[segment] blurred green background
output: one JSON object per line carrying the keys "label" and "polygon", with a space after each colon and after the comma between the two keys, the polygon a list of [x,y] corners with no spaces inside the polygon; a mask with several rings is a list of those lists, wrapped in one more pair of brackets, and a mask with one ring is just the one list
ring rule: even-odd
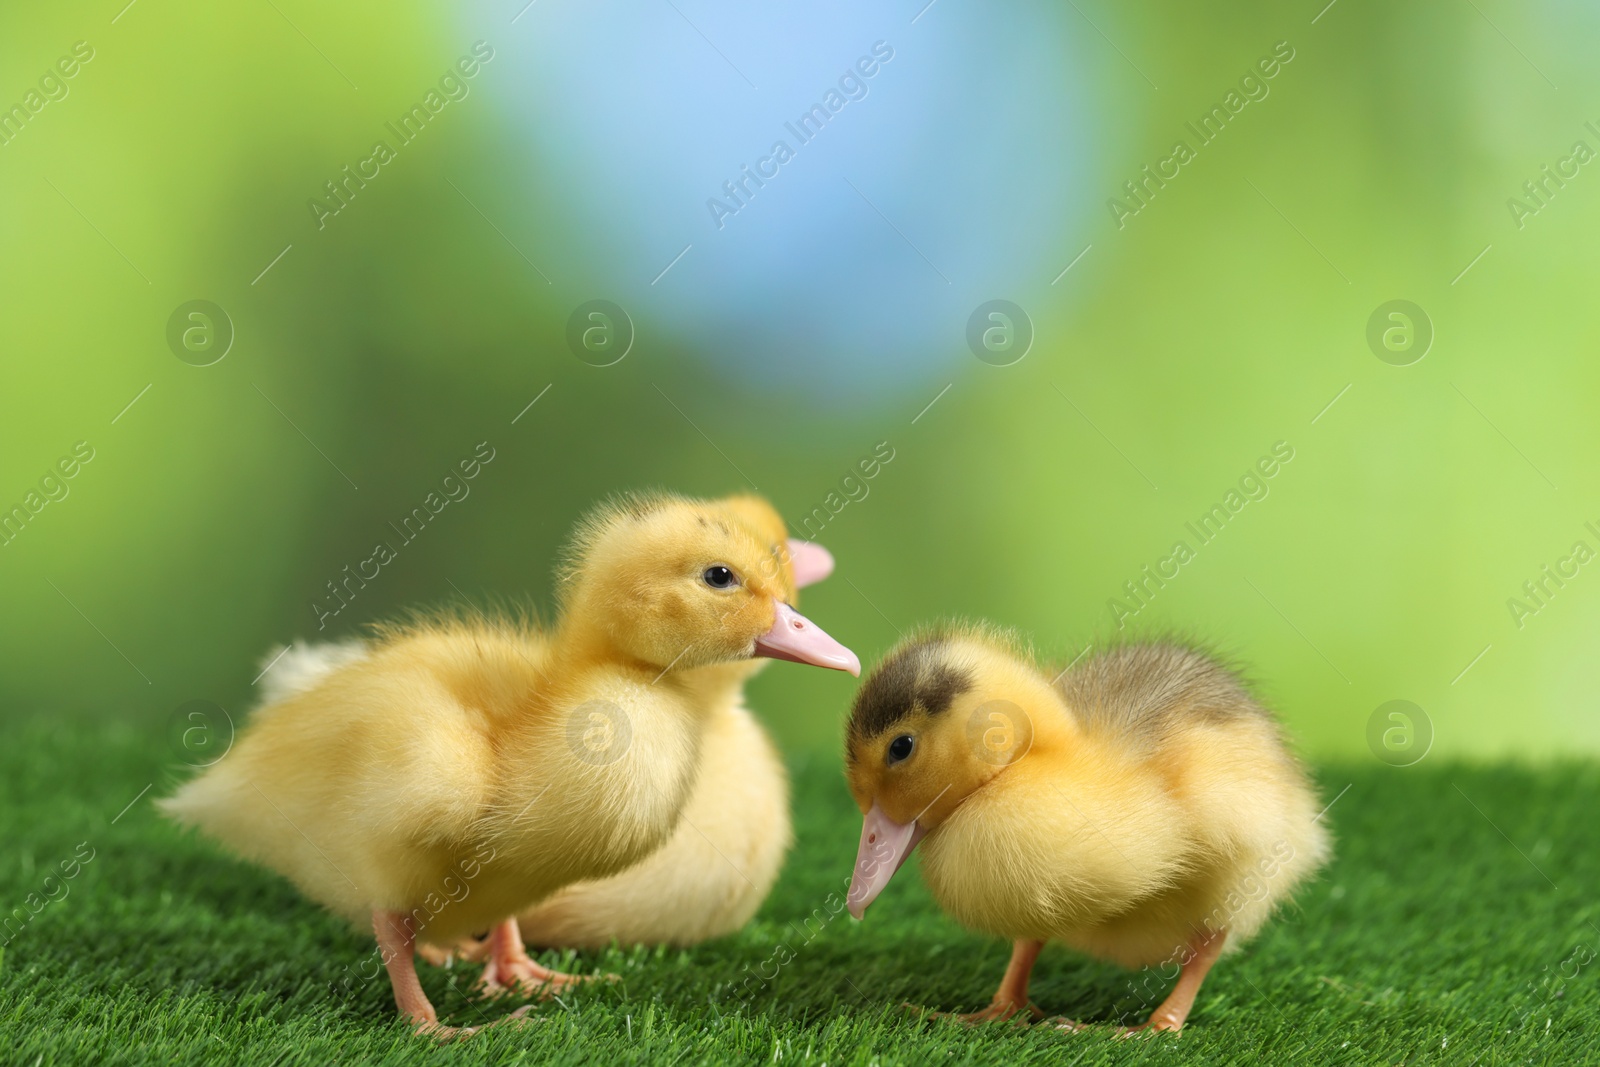
{"label": "blurred green background", "polygon": [[[0,548],[2,714],[160,726],[191,698],[244,710],[265,648],[295,638],[348,636],[408,605],[458,600],[548,603],[551,557],[580,512],[610,491],[655,485],[705,495],[756,487],[797,522],[883,441],[895,456],[817,535],[838,557],[837,577],[805,595],[804,611],[871,663],[913,624],[947,614],[982,616],[1020,628],[1055,662],[1125,633],[1187,632],[1239,656],[1313,756],[1368,758],[1373,710],[1394,698],[1415,702],[1432,723],[1434,756],[1539,757],[1600,749],[1600,565],[1584,565],[1518,621],[1508,603],[1600,529],[1595,298],[1600,171],[1577,162],[1535,202],[1522,187],[1600,140],[1595,11],[1571,2],[1149,4],[1025,4],[990,14],[962,0],[871,5],[791,46],[762,22],[797,17],[695,6],[319,5],[293,0],[215,6],[116,1],[17,7],[0,14],[0,104],[29,110],[0,152],[0,507],[20,506],[80,440],[94,456]],[[897,54],[817,144],[718,232],[702,204],[879,37]],[[306,205],[480,39],[496,53],[420,137],[319,231]],[[791,754],[836,748],[852,680],[778,664],[756,681],[752,700]],[[496,459],[324,629],[311,605],[484,440]],[[1282,41],[1294,59],[1123,226],[1107,202],[1157,161]],[[624,360],[597,368],[567,347],[568,315],[595,297],[627,308],[638,336]],[[166,338],[173,309],[198,298],[223,306],[236,334],[226,358],[202,368],[177,359]],[[996,297],[1025,310],[1035,339],[1019,363],[995,367],[968,349],[968,315]],[[1396,367],[1368,347],[1368,317],[1395,298],[1421,306],[1435,334],[1424,359]],[[615,155],[583,173],[588,145],[554,133],[630,102],[678,153],[631,152],[629,128],[594,132]],[[1294,454],[1208,545],[1187,530],[1280,441]],[[683,208],[649,258],[632,258],[629,212],[684,174]],[[1122,629],[1111,601],[1182,539],[1195,553]],[[995,116],[1007,135],[985,139],[982,90],[1027,50],[1024,87]],[[58,98],[30,111],[26,96],[80,40],[94,50]],[[655,42],[672,63],[655,70],[561,36],[579,22],[586,41]],[[716,79],[730,110],[660,106],[694,78]],[[838,273],[838,305],[784,288]],[[807,216],[820,175],[851,209]],[[833,345],[828,327],[861,319],[870,342]],[[718,307],[718,287],[745,276],[762,290]],[[582,71],[530,92],[557,54]],[[693,147],[728,127],[742,131],[720,155]],[[762,213],[785,224],[754,259]],[[1509,197],[1540,208],[1517,222]]]}

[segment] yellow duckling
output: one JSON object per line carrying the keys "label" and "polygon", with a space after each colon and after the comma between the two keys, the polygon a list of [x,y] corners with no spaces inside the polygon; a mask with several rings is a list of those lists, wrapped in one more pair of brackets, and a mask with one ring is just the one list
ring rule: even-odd
{"label": "yellow duckling", "polygon": [[[786,770],[765,731],[743,703],[743,684],[767,665],[765,660],[719,664],[699,669],[707,676],[721,676],[726,685],[703,730],[700,772],[678,825],[666,844],[637,865],[609,878],[570,885],[519,916],[519,926],[527,943],[563,947],[599,947],[613,942],[688,945],[736,932],[752,918],[773,887],[792,841]],[[822,580],[834,570],[832,555],[815,543],[789,539],[782,559],[786,579],[795,590]],[[775,544],[785,544],[786,528],[781,516],[765,501],[748,495],[723,501]],[[475,958],[484,950],[468,946],[464,954]]]}
{"label": "yellow duckling", "polygon": [[989,1008],[962,1018],[974,1022],[1040,1012],[1028,1002],[1028,977],[1044,944],[1051,939],[1130,968],[1177,963],[1177,984],[1142,1028],[1179,1030],[1213,961],[1253,937],[1275,909],[1330,853],[1313,788],[1270,713],[1252,699],[1236,676],[1204,654],[1172,644],[1130,645],[1101,653],[1052,682],[1013,640],[987,627],[935,629],[898,646],[862,685],[854,702],[847,737],[847,776],[865,823],[847,905],[858,919],[920,841],[923,877],[940,905],[964,926],[1013,940],[1013,957]]}
{"label": "yellow duckling", "polygon": [[658,848],[673,832],[695,780],[710,687],[696,670],[765,655],[858,673],[855,656],[791,608],[771,541],[725,506],[664,495],[632,498],[601,508],[580,525],[563,579],[560,621],[547,636],[484,620],[447,620],[392,629],[374,645],[257,712],[229,755],[161,804],[169,814],[291,879],[307,896],[355,922],[371,921],[399,1010],[422,1029],[447,1035],[415,975],[414,948],[419,935],[446,943],[486,928],[491,931],[483,987],[550,993],[582,979],[545,969],[527,957],[514,915],[569,883],[618,873]]}
{"label": "yellow duckling", "polygon": [[[641,862],[612,877],[573,883],[517,916],[525,945],[566,948],[598,948],[612,943],[687,946],[735,932],[749,922],[769,894],[793,841],[786,769],[765,730],[744,704],[741,692],[713,707],[702,728],[699,772],[677,826],[665,844]],[[264,681],[269,704],[345,663],[369,654],[363,641],[272,649],[261,665],[272,667]],[[466,939],[447,947],[419,940],[417,953],[435,965],[446,966],[453,957],[480,962],[488,957],[488,940]],[[766,666],[767,659],[700,669],[704,671],[742,669],[747,677]]]}

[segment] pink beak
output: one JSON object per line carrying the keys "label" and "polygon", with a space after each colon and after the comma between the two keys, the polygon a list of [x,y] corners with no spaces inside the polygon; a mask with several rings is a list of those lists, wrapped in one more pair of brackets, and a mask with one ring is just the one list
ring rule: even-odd
{"label": "pink beak", "polygon": [[856,655],[788,605],[778,601],[776,605],[776,618],[771,630],[756,640],[753,656],[767,657],[845,671],[859,678],[860,662]]}
{"label": "pink beak", "polygon": [[875,900],[926,833],[925,829],[915,821],[908,825],[899,824],[887,817],[876,802],[865,816],[854,872],[847,896],[847,907],[854,918],[861,920],[867,907]]}
{"label": "pink beak", "polygon": [[823,547],[815,543],[792,538],[787,541],[787,547],[793,567],[796,587],[802,588],[827,578],[832,572],[835,566],[833,556]]}

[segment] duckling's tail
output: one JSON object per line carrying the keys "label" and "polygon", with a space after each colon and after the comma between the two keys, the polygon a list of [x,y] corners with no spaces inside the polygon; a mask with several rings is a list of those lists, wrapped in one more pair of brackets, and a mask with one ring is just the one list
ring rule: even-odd
{"label": "duckling's tail", "polygon": [[[257,852],[244,842],[258,844],[265,839],[260,829],[241,814],[253,811],[259,794],[246,776],[240,774],[237,756],[231,760],[219,757],[168,797],[157,799],[154,804],[168,817],[181,825],[198,828],[234,845],[241,854],[254,857]],[[254,715],[270,714],[275,705],[311,689],[332,672],[368,657],[371,648],[359,639],[334,643],[306,644],[298,641],[288,646],[275,646],[260,660],[262,672],[258,678],[261,700]]]}
{"label": "duckling's tail", "polygon": [[263,671],[260,681],[263,692],[262,706],[266,707],[308,690],[332,671],[366,657],[370,650],[366,642],[356,639],[338,642],[307,644],[297,641],[287,647],[274,645],[260,660]]}

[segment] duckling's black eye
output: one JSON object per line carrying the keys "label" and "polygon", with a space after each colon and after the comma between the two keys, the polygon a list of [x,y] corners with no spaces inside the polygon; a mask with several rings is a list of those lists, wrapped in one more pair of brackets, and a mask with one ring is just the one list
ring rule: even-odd
{"label": "duckling's black eye", "polygon": [[892,740],[888,748],[888,763],[892,765],[908,758],[912,753],[914,746],[913,738],[908,735],[901,735]]}
{"label": "duckling's black eye", "polygon": [[702,577],[704,582],[709,586],[715,589],[726,589],[736,585],[736,577],[730,568],[724,565],[713,565],[704,571]]}

